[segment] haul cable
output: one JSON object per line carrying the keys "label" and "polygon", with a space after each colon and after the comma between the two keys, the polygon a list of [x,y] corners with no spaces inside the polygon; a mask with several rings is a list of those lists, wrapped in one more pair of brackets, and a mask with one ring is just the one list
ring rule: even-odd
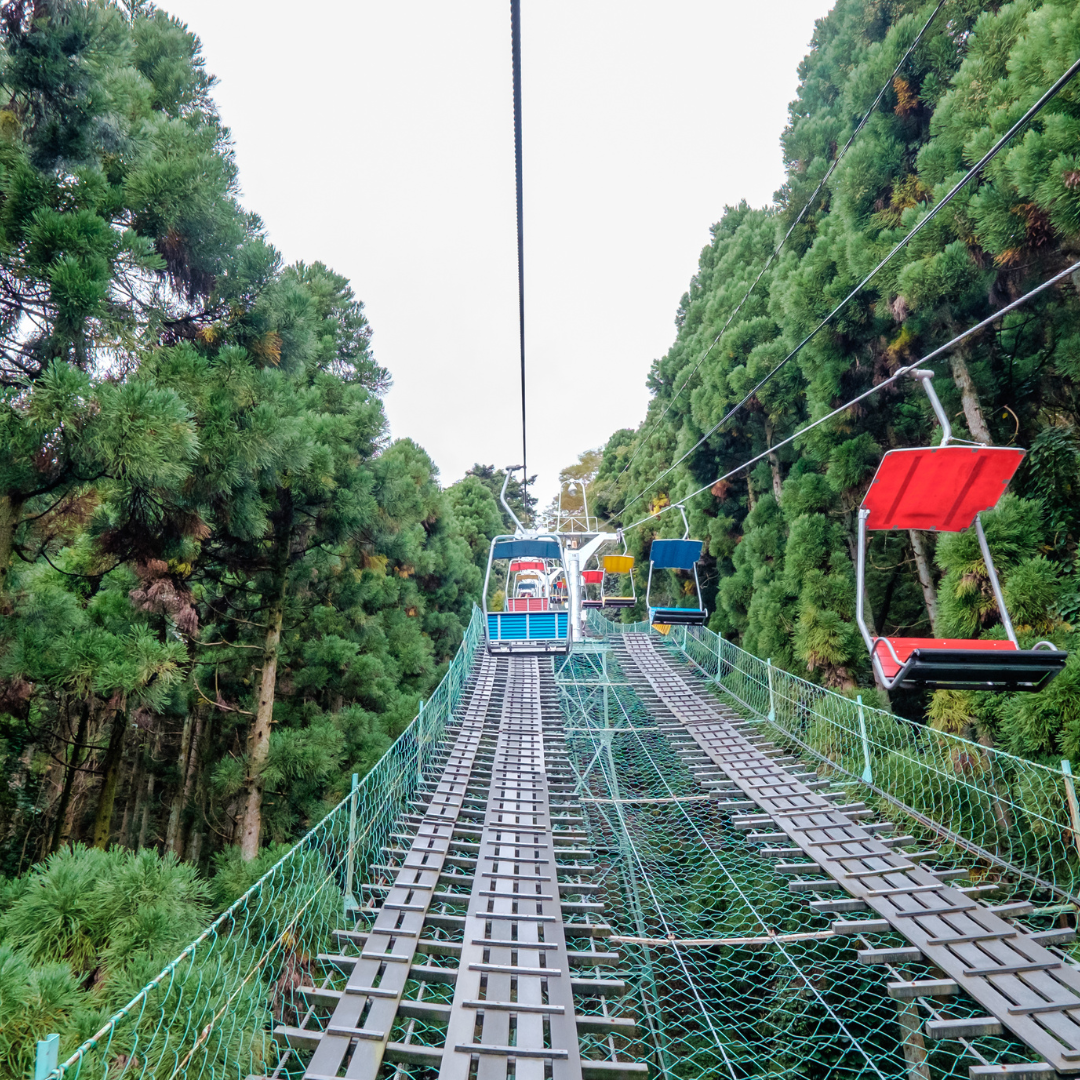
{"label": "haul cable", "polygon": [[663,421],[679,394],[685,389],[704,361],[719,342],[754,290],[786,244],[797,226],[802,222],[845,155],[878,107],[887,91],[894,83],[901,70],[921,41],[947,0],[940,0],[937,5],[878,93],[872,104],[865,112],[846,143],[832,161],[818,185],[735,308],[731,313],[718,334],[706,348],[683,383],[670,398],[661,415],[644,435],[616,478],[628,469],[640,450],[646,445],[648,438]]}
{"label": "haul cable", "polygon": [[649,514],[623,529],[624,533],[660,516],[664,513],[729,479],[762,460],[776,450],[792,443],[805,434],[834,418],[925,364],[934,361],[963,341],[991,325],[1001,318],[1072,275],[1080,272],[1079,260],[1027,293],[956,336],[946,343],[909,365],[899,368],[894,374],[842,405],[802,428],[790,436],[679,500],[660,509],[654,514]]}
{"label": "haul cable", "polygon": [[[982,170],[1037,113],[1056,96],[1080,70],[1079,57],[1040,98],[953,187],[927,214],[852,290],[789,354],[774,367],[686,452],[676,461],[621,507],[617,514],[623,513],[698,449],[739,411],[827,325],[880,271],[889,261],[909,244]],[[784,442],[771,447],[755,461],[774,451]]]}
{"label": "haul cable", "polygon": [[528,483],[526,421],[526,376],[524,258],[523,237],[523,170],[522,145],[521,88],[520,0],[510,0],[511,14],[512,62],[514,137],[515,151],[516,205],[520,361],[522,449],[522,493],[524,513],[528,508],[527,487]]}

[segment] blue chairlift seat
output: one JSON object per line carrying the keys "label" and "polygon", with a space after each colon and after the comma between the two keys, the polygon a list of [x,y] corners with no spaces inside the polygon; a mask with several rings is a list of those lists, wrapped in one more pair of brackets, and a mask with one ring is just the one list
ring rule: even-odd
{"label": "blue chairlift seat", "polygon": [[697,607],[648,606],[650,624],[658,625],[705,625],[709,613],[703,609],[696,565],[701,556],[703,542],[685,537],[681,539],[658,539],[653,541],[650,550],[650,563],[647,590],[647,603],[650,590],[653,570],[667,570],[693,571],[697,603]]}
{"label": "blue chairlift seat", "polygon": [[708,618],[708,612],[699,608],[657,607],[649,607],[649,622],[654,625],[704,625]]}
{"label": "blue chairlift seat", "polygon": [[562,552],[560,542],[553,536],[534,536],[528,537],[503,535],[492,539],[483,591],[487,652],[499,655],[559,654],[569,652],[571,643],[569,611],[555,609],[554,597],[547,595],[549,585],[539,589],[541,577],[537,579],[537,589],[509,600],[508,605],[525,609],[491,612],[486,609],[492,566],[496,560],[508,560],[513,567],[513,560],[532,559],[544,560],[544,564],[556,563],[562,567]]}

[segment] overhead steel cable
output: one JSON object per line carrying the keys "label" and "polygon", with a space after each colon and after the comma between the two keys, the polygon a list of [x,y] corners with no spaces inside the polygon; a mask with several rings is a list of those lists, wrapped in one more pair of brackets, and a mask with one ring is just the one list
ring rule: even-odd
{"label": "overhead steel cable", "polygon": [[899,369],[891,376],[833,410],[761,453],[751,458],[714,480],[652,514],[647,515],[623,529],[624,533],[660,516],[667,511],[686,502],[714,486],[727,480],[764,459],[772,452],[790,444],[809,432],[877,393],[923,365],[937,359],[971,336],[990,326],[1001,318],[1072,275],[1080,272],[1079,260],[1027,293],[956,336],[923,357]]}
{"label": "overhead steel cable", "polygon": [[523,514],[528,514],[528,494],[526,403],[525,301],[523,230],[523,169],[522,144],[521,89],[520,0],[510,0],[511,20],[513,103],[515,158],[517,247],[519,318],[522,450],[522,486]]}
{"label": "overhead steel cable", "polygon": [[[1079,57],[1063,74],[987,152],[919,222],[847,295],[844,299],[801,340],[797,346],[778,363],[684,454],[628,501],[612,517],[622,514],[699,448],[737,413],[829,323],[880,271],[885,265],[911,242],[985,167],[1037,113],[1056,96],[1080,70]],[[775,451],[781,444],[769,448],[766,453]]]}
{"label": "overhead steel cable", "polygon": [[873,102],[864,114],[843,147],[832,161],[812,194],[737,305],[728,317],[722,328],[700,356],[686,379],[669,400],[661,415],[641,439],[633,452],[616,477],[621,476],[629,467],[650,436],[663,421],[679,394],[685,389],[704,361],[719,342],[754,290],[786,244],[797,226],[801,223],[849,149],[878,107],[884,96],[909,58],[917,47],[947,0],[940,0],[878,93]]}

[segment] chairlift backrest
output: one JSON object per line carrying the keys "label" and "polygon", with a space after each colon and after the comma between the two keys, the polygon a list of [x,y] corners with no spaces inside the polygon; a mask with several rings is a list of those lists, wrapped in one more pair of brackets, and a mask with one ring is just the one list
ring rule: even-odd
{"label": "chairlift backrest", "polygon": [[971,527],[977,515],[996,506],[1023,459],[1025,451],[1019,448],[951,445],[942,447],[892,450],[885,455],[863,501],[862,508],[868,512],[866,528],[873,531],[914,529],[959,532]]}
{"label": "chairlift backrest", "polygon": [[688,539],[659,539],[653,541],[650,553],[650,561],[654,569],[669,569],[692,570],[700,559],[703,545],[703,541]]}

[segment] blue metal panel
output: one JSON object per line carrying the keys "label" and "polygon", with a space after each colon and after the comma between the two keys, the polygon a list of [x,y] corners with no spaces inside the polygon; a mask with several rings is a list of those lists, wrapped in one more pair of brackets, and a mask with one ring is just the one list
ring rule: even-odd
{"label": "blue metal panel", "polygon": [[488,621],[488,638],[493,641],[568,640],[568,612],[556,612],[514,613],[489,613],[487,617]]}
{"label": "blue metal panel", "polygon": [[702,541],[687,539],[659,539],[653,541],[650,552],[650,560],[654,569],[672,569],[691,570],[701,557]]}

